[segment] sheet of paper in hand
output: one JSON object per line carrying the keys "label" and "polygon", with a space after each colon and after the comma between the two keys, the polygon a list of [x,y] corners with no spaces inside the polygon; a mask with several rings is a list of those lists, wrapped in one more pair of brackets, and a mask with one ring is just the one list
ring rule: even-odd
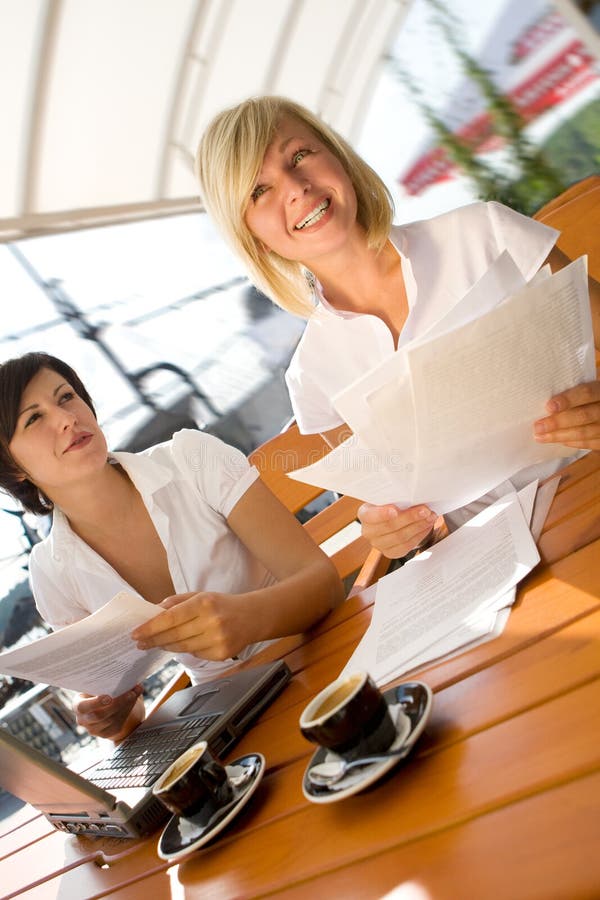
{"label": "sheet of paper in hand", "polygon": [[355,434],[320,461],[291,473],[290,477],[376,504],[396,503],[401,509],[421,502],[441,514],[464,507],[525,467],[574,454],[573,448],[539,443],[533,438],[533,422],[546,414],[545,403],[553,395],[575,385],[595,378],[595,356],[587,283],[586,259],[582,257],[552,276],[537,278],[508,298],[501,284],[515,284],[513,268],[504,254],[496,261],[494,278],[485,282],[496,286],[496,304],[489,302],[486,313],[474,319],[470,293],[463,299],[465,310],[456,308],[421,339],[410,342],[335,397],[334,403]]}
{"label": "sheet of paper in hand", "polygon": [[94,695],[107,694],[115,697],[128,690],[172,658],[172,654],[159,649],[140,651],[130,636],[130,630],[160,613],[162,609],[128,592],[120,592],[104,606],[84,619],[29,644],[0,653],[0,673],[28,679],[34,682],[48,684]]}

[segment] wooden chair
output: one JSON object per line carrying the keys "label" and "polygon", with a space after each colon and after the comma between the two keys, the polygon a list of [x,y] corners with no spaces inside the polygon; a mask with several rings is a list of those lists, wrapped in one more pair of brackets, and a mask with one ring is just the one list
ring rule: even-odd
{"label": "wooden chair", "polygon": [[[547,203],[535,214],[534,218],[561,231],[556,245],[572,260],[584,254],[588,255],[588,271],[591,277],[600,282],[600,175],[592,175],[569,187],[555,199]],[[600,350],[596,349],[596,364],[600,369]]]}
{"label": "wooden chair", "polygon": [[600,175],[594,175],[586,178],[568,188],[556,198],[546,204],[533,215],[535,219],[559,230],[561,234],[556,245],[572,260],[587,252],[589,273],[595,280],[600,281]]}
{"label": "wooden chair", "polygon": [[[355,516],[362,501],[345,496],[336,500],[307,521],[304,526],[313,539],[322,546],[332,560],[341,578],[346,580],[356,574],[349,594],[356,593],[372,584],[387,571],[390,561],[377,551],[360,535],[360,527]],[[330,451],[328,444],[318,435],[301,435],[296,424],[292,423],[287,429],[264,443],[249,455],[249,460],[259,471],[263,480],[272,491],[291,512],[297,513],[325,492],[321,489],[291,479],[286,475],[290,471],[318,460]]]}

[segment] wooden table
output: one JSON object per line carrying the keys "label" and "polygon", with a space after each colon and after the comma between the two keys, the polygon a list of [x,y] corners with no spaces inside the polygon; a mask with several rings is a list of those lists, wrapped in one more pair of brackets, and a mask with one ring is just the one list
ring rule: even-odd
{"label": "wooden table", "polygon": [[591,454],[566,469],[539,544],[544,562],[523,582],[504,633],[499,638],[416,674],[435,691],[431,722],[410,758],[366,792],[328,806],[309,804],[301,793],[301,778],[313,748],[299,734],[297,719],[307,700],[338,674],[369,622],[373,588],[348,600],[307,637],[288,639],[275,645],[295,672],[291,684],[231,754],[259,751],[267,758],[267,773],[252,802],[218,839],[174,866],[158,859],[155,836],[137,844],[65,837],[27,806],[0,826],[0,895],[63,900],[103,897],[127,900],[173,898],[227,900],[268,895],[283,898],[391,898],[405,900],[481,898],[567,900],[600,897],[600,454]]}

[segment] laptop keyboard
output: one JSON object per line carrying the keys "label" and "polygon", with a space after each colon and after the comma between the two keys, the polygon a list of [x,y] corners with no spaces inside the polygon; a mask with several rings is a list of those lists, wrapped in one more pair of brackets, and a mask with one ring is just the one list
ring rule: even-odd
{"label": "laptop keyboard", "polygon": [[158,726],[138,733],[134,732],[108,757],[84,775],[88,780],[104,789],[110,789],[128,787],[146,787],[152,785],[159,775],[188,747],[200,738],[205,729],[216,716],[209,715],[178,722],[176,729],[171,725],[163,727]]}

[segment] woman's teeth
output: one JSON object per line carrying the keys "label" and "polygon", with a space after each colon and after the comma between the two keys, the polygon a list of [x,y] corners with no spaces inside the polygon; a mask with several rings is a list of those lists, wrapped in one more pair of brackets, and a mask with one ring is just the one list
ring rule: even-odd
{"label": "woman's teeth", "polygon": [[330,204],[330,200],[325,200],[309,213],[302,221],[295,225],[295,230],[300,230],[309,225],[315,224],[317,222],[323,217]]}

